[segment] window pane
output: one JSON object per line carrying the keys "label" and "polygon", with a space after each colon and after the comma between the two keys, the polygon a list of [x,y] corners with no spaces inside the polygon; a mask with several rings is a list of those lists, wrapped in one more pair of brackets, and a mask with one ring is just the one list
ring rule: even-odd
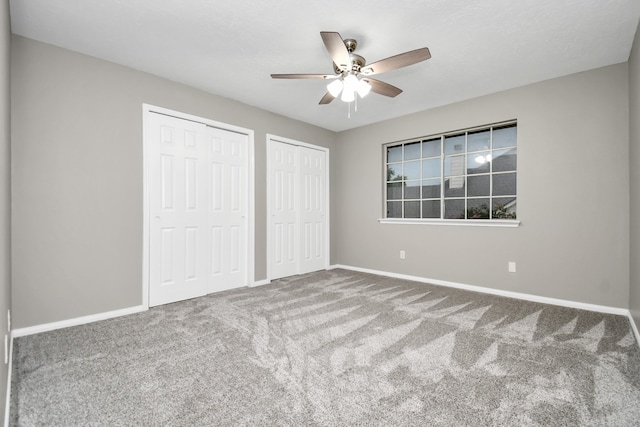
{"label": "window pane", "polygon": [[445,154],[462,154],[465,150],[465,134],[460,135],[452,136],[445,137],[445,143],[444,150]]}
{"label": "window pane", "polygon": [[490,175],[479,175],[477,176],[471,176],[467,177],[467,196],[471,197],[480,196],[490,196]]}
{"label": "window pane", "polygon": [[422,218],[441,218],[440,211],[441,207],[440,200],[429,200],[422,202]]}
{"label": "window pane", "polygon": [[467,155],[467,174],[489,173],[490,167],[491,156],[489,151],[485,151],[483,152],[475,153]]}
{"label": "window pane", "polygon": [[423,142],[422,145],[423,158],[434,157],[441,157],[441,138],[436,139],[428,140]]}
{"label": "window pane", "polygon": [[460,156],[451,156],[445,157],[444,164],[444,176],[460,175],[464,175],[465,169],[464,165],[465,161],[465,156],[464,155]]}
{"label": "window pane", "polygon": [[420,167],[421,169],[421,161],[411,161],[409,162],[404,162],[404,173],[405,179],[409,180],[414,179],[421,179],[420,173],[421,173]]}
{"label": "window pane", "polygon": [[497,219],[516,219],[516,198],[512,197],[506,198],[494,198],[492,206],[492,218]]}
{"label": "window pane", "polygon": [[414,142],[416,143],[405,144],[404,147],[404,160],[420,159],[421,155],[421,143],[419,142]]}
{"label": "window pane", "polygon": [[493,172],[510,171],[516,171],[517,155],[517,148],[510,148],[512,149],[494,150],[493,153]]}
{"label": "window pane", "polygon": [[402,197],[402,183],[400,182],[395,182],[393,183],[388,183],[387,186],[387,199],[390,200],[401,199]]}
{"label": "window pane", "polygon": [[490,202],[488,198],[486,199],[468,199],[467,204],[467,219],[489,219],[489,206]]}
{"label": "window pane", "polygon": [[465,219],[465,200],[456,199],[454,200],[445,200],[445,219]]}
{"label": "window pane", "polygon": [[441,193],[441,179],[429,179],[422,181],[422,198],[439,198]]}
{"label": "window pane", "polygon": [[516,195],[516,173],[508,173],[504,174],[499,174],[493,175],[493,196],[506,195]]}
{"label": "window pane", "polygon": [[401,161],[402,159],[402,145],[397,145],[399,146],[388,147],[387,150],[387,161],[388,163]]}
{"label": "window pane", "polygon": [[510,125],[510,126],[499,128],[494,128],[493,133],[493,148],[497,148],[513,146],[517,146],[517,129],[515,125]]}
{"label": "window pane", "polygon": [[469,132],[467,139],[467,151],[470,152],[477,151],[486,150],[490,149],[490,132],[489,129],[477,132]]}
{"label": "window pane", "polygon": [[387,181],[398,181],[402,179],[402,163],[397,163],[395,164],[391,164],[387,165]]}
{"label": "window pane", "polygon": [[462,175],[461,177],[452,177],[445,179],[445,197],[465,197],[465,192],[464,183],[465,179]]}
{"label": "window pane", "polygon": [[441,158],[434,158],[436,159],[422,160],[422,171],[423,169],[422,176],[424,178],[436,178],[441,176]]}
{"label": "window pane", "polygon": [[402,218],[402,202],[400,201],[396,201],[392,202],[387,202],[387,218]]}
{"label": "window pane", "polygon": [[418,201],[410,201],[408,202],[404,202],[404,210],[405,208],[404,217],[407,218],[420,218],[420,202]]}
{"label": "window pane", "polygon": [[404,193],[404,198],[407,199],[420,199],[421,181],[417,180],[418,181],[409,181],[405,182]]}

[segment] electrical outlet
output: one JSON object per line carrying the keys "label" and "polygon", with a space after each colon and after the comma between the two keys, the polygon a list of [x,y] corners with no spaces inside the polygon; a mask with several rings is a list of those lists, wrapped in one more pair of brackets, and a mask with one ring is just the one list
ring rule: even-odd
{"label": "electrical outlet", "polygon": [[406,254],[404,250],[401,250],[400,253],[400,259],[405,259],[406,255]]}
{"label": "electrical outlet", "polygon": [[515,273],[516,271],[516,262],[508,262],[508,271],[512,273]]}

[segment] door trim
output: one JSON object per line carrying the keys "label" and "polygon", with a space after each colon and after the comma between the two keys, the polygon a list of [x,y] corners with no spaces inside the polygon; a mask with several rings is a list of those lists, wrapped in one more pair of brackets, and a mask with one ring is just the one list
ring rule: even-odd
{"label": "door trim", "polygon": [[324,238],[325,242],[325,263],[324,268],[328,269],[330,265],[330,172],[330,163],[329,148],[299,141],[267,133],[266,136],[267,177],[266,181],[267,195],[266,199],[267,205],[266,213],[267,215],[266,221],[267,227],[266,233],[267,237],[267,246],[266,250],[267,260],[267,282],[272,281],[271,264],[271,246],[272,240],[270,223],[271,207],[270,189],[271,156],[272,142],[278,142],[325,152],[325,234]]}
{"label": "door trim", "polygon": [[201,123],[207,126],[246,135],[248,139],[247,192],[247,257],[246,262],[247,286],[253,286],[255,278],[255,168],[254,145],[254,131],[252,130],[165,108],[143,103],[142,106],[143,144],[143,216],[142,251],[142,306],[149,308],[150,264],[150,235],[149,164],[149,115],[155,113],[167,115],[177,118]]}

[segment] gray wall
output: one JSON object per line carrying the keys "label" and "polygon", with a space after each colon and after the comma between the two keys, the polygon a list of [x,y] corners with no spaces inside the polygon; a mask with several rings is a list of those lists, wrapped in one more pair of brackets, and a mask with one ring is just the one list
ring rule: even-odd
{"label": "gray wall", "polygon": [[640,225],[637,221],[640,216],[640,27],[637,31],[629,61],[629,70],[630,134],[630,155],[631,211],[630,218],[635,219],[630,222],[631,231],[630,236],[631,241],[630,250],[630,284],[629,307],[636,325],[640,330]]}
{"label": "gray wall", "polygon": [[266,279],[266,155],[265,146],[266,132],[330,148],[332,161],[335,133],[127,68],[14,35],[12,41],[12,157],[14,166],[13,189],[13,302],[15,327],[19,328],[135,306],[142,303],[142,103],[147,103],[255,130],[256,222],[256,280]]}
{"label": "gray wall", "polygon": [[[335,157],[340,159],[337,174],[332,177],[340,186],[334,198],[338,206],[337,241],[337,259],[341,264],[568,300],[624,308],[628,307],[629,285],[629,154],[628,66],[624,63],[539,83],[343,132],[338,135]],[[518,119],[518,216],[522,223],[517,229],[431,225],[389,225],[376,222],[382,215],[383,143],[497,122]],[[508,261],[517,261],[517,273],[507,273]],[[406,260],[399,259],[399,250],[406,250]]]}
{"label": "gray wall", "polygon": [[[10,157],[10,39],[9,8],[8,1],[2,1],[0,8],[0,236],[0,335],[2,352],[4,356],[4,336],[8,332],[7,317],[7,311],[10,307],[11,296],[10,241],[10,168],[11,164]],[[7,384],[7,367],[4,363],[3,356],[1,356],[0,365],[0,417],[4,416]]]}

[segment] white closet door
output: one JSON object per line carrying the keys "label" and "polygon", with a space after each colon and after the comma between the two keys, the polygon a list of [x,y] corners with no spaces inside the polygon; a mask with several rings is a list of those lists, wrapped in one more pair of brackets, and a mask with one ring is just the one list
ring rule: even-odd
{"label": "white closet door", "polygon": [[247,202],[248,136],[215,128],[208,128],[208,136],[211,151],[210,180],[211,193],[209,211],[210,237],[211,235],[209,293],[247,285],[247,213],[248,209]]}
{"label": "white closet door", "polygon": [[303,146],[269,140],[269,224],[270,280],[288,276],[320,270],[326,268],[327,223],[326,152]]}
{"label": "white closet door", "polygon": [[207,210],[205,186],[199,184],[206,180],[206,150],[205,145],[206,125],[157,114],[150,114],[149,172],[150,176],[149,195],[150,209],[150,260],[150,282],[149,305],[153,306],[205,295],[207,291],[206,243],[207,239]]}
{"label": "white closet door", "polygon": [[269,190],[270,204],[270,229],[271,269],[270,274],[272,279],[294,275],[298,273],[298,221],[297,150],[296,146],[276,141],[271,141],[270,150],[270,186]]}
{"label": "white closet door", "polygon": [[149,305],[154,306],[191,298],[248,284],[248,249],[249,135],[209,127],[202,123],[149,112],[147,144],[149,195]]}
{"label": "white closet door", "polygon": [[299,181],[301,186],[300,197],[300,222],[300,260],[299,273],[305,273],[320,270],[326,268],[325,255],[325,245],[326,235],[325,220],[326,200],[325,187],[326,179],[325,172],[325,152],[304,147],[299,147]]}

